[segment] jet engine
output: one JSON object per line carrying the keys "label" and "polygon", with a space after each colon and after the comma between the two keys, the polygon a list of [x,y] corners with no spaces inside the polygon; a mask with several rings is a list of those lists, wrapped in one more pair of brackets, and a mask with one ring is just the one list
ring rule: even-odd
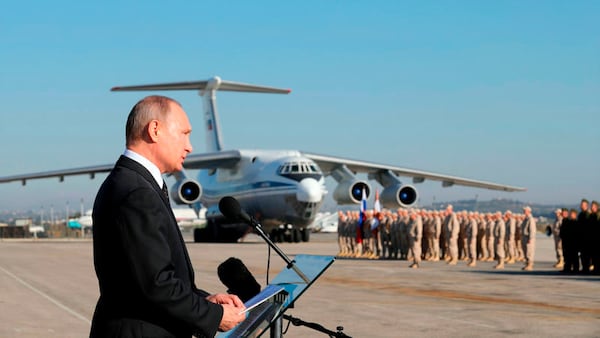
{"label": "jet engine", "polygon": [[335,189],[333,197],[338,204],[358,204],[362,199],[362,192],[364,188],[367,199],[370,193],[370,186],[366,182],[357,180],[344,180],[339,183]]}
{"label": "jet engine", "polygon": [[171,189],[170,194],[173,200],[177,204],[192,204],[198,202],[202,194],[202,188],[200,184],[196,181],[191,179],[185,179],[179,180],[173,185]]}
{"label": "jet engine", "polygon": [[418,193],[416,189],[412,186],[408,185],[403,185],[399,183],[385,188],[380,195],[380,200],[383,206],[387,208],[408,207],[412,205],[417,201],[418,197]]}

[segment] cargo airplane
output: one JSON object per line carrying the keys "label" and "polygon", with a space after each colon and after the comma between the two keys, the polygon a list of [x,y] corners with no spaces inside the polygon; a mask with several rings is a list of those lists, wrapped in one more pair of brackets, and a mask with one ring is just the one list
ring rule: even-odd
{"label": "cargo airplane", "polygon": [[[369,179],[375,180],[384,187],[379,197],[381,204],[387,208],[410,207],[418,200],[418,193],[414,186],[400,182],[400,176],[412,178],[412,183],[420,183],[426,180],[440,181],[443,187],[458,185],[504,191],[525,191],[523,188],[364,161],[293,150],[224,150],[216,104],[216,94],[217,90],[245,92],[289,94],[290,90],[226,81],[214,77],[205,81],[185,82],[135,86],[113,87],[111,91],[134,91],[191,90],[198,91],[203,98],[204,127],[206,132],[207,153],[189,154],[184,163],[184,170],[173,174],[176,180],[170,191],[172,200],[177,204],[186,204],[198,211],[202,206],[206,207],[207,227],[195,229],[194,241],[235,242],[248,231],[246,224],[233,224],[220,213],[218,203],[223,196],[234,196],[246,212],[255,217],[275,240],[282,240],[284,230],[288,241],[309,241],[309,232],[307,228],[315,219],[327,192],[325,186],[325,176],[331,176],[338,183],[333,192],[333,199],[339,204],[360,203],[363,189],[368,197],[371,191],[368,182],[357,178],[356,173],[367,173]],[[76,175],[88,175],[92,178],[98,173],[110,172],[114,163],[87,167],[1,177],[0,183],[20,181],[24,186],[29,179],[56,177],[63,181],[65,176]],[[185,170],[200,170],[197,179],[190,178],[185,174]]]}

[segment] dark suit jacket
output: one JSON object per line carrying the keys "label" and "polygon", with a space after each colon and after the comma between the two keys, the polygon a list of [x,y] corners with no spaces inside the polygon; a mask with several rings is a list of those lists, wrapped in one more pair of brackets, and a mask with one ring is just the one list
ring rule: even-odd
{"label": "dark suit jacket", "polygon": [[90,337],[189,337],[193,335],[211,337],[215,335],[223,313],[222,307],[206,300],[207,292],[197,289],[194,283],[194,272],[182,237],[167,198],[150,173],[142,165],[122,155],[98,192],[94,205],[93,222],[94,263],[99,283],[100,295],[93,318]]}

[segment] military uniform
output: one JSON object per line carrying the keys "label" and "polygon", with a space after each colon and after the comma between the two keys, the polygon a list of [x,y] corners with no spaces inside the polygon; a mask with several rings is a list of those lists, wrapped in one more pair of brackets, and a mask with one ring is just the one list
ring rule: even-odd
{"label": "military uniform", "polygon": [[449,260],[448,264],[453,265],[457,264],[458,258],[458,238],[460,227],[455,213],[451,212],[446,216],[444,223],[444,227],[446,228],[446,240],[449,253]]}
{"label": "military uniform", "polygon": [[344,212],[339,211],[338,214],[338,224],[337,229],[338,241],[339,251],[338,255],[339,257],[343,257],[347,255],[348,254],[346,245],[346,233],[345,235],[347,221],[346,216],[342,213]]}
{"label": "military uniform", "polygon": [[398,228],[398,216],[395,212],[391,212],[391,214],[389,218],[390,226],[390,251],[391,259],[396,259],[398,258],[399,248],[399,243],[397,234],[399,229]]}
{"label": "military uniform", "polygon": [[487,223],[485,219],[485,215],[481,214],[476,219],[478,225],[478,229],[477,246],[479,254],[478,256],[481,261],[485,261],[488,256],[487,244],[486,239],[486,225]]}
{"label": "military uniform", "polygon": [[434,231],[432,243],[433,249],[433,261],[439,261],[440,257],[440,242],[442,223],[441,219],[439,215],[439,212],[436,211],[433,217]]}
{"label": "military uniform", "polygon": [[515,238],[516,226],[516,221],[511,213],[507,212],[505,215],[506,232],[505,236],[506,240],[506,252],[507,256],[506,263],[511,264],[515,262],[516,258]]}
{"label": "military uniform", "polygon": [[486,240],[488,255],[486,261],[493,261],[495,258],[494,241],[494,230],[495,222],[490,214],[488,214],[486,224]]}
{"label": "military uniform", "polygon": [[400,239],[400,245],[401,259],[407,260],[408,258],[409,252],[408,254],[409,249],[408,234],[408,225],[410,221],[409,217],[407,212],[403,212],[403,217],[401,218],[400,225],[400,233],[399,231]]}
{"label": "military uniform", "polygon": [[385,258],[389,259],[392,257],[391,246],[391,227],[392,221],[391,216],[384,215],[381,221],[380,232],[381,245],[382,249],[381,258]]}
{"label": "military uniform", "polygon": [[526,264],[523,268],[523,270],[532,270],[533,268],[535,252],[536,232],[537,232],[535,219],[530,213],[526,215],[521,225],[521,238],[525,259]]}
{"label": "military uniform", "polygon": [[524,252],[522,240],[522,236],[521,225],[524,219],[521,215],[515,215],[516,229],[517,229],[515,233],[515,244],[516,260],[519,261],[525,261],[524,254]]}
{"label": "military uniform", "polygon": [[561,210],[560,209],[556,211],[556,218],[554,224],[553,222],[552,231],[553,236],[554,240],[557,263],[553,266],[557,268],[562,268],[564,265],[564,259],[562,245],[562,241],[560,235],[560,229],[562,222],[562,217],[560,214]]}
{"label": "military uniform", "polygon": [[466,232],[468,251],[470,261],[468,266],[473,267],[476,265],[477,255],[477,249],[478,227],[478,223],[475,216],[473,215],[469,217],[469,222],[466,228]]}
{"label": "military uniform", "polygon": [[494,248],[498,263],[495,267],[496,269],[500,269],[504,268],[504,261],[505,257],[504,244],[506,225],[501,215],[497,214],[497,219],[495,222],[494,229],[493,233],[495,242]]}
{"label": "military uniform", "polygon": [[422,218],[419,214],[415,214],[410,217],[411,219],[408,230],[410,250],[413,258],[413,264],[409,267],[414,268],[419,268],[421,261],[421,243],[423,228],[423,223]]}
{"label": "military uniform", "polygon": [[466,212],[462,211],[458,216],[460,227],[459,225],[458,246],[459,253],[458,256],[459,260],[468,260],[468,249],[466,232],[466,228],[469,221]]}

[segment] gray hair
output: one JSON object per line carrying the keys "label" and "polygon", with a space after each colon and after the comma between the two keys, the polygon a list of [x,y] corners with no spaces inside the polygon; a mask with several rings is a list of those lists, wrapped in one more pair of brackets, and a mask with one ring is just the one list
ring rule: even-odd
{"label": "gray hair", "polygon": [[151,120],[165,120],[170,109],[170,104],[175,104],[181,107],[181,104],[175,100],[164,96],[152,95],[144,98],[137,102],[129,113],[126,124],[126,145],[128,146],[134,142],[143,138],[144,137],[144,133]]}

